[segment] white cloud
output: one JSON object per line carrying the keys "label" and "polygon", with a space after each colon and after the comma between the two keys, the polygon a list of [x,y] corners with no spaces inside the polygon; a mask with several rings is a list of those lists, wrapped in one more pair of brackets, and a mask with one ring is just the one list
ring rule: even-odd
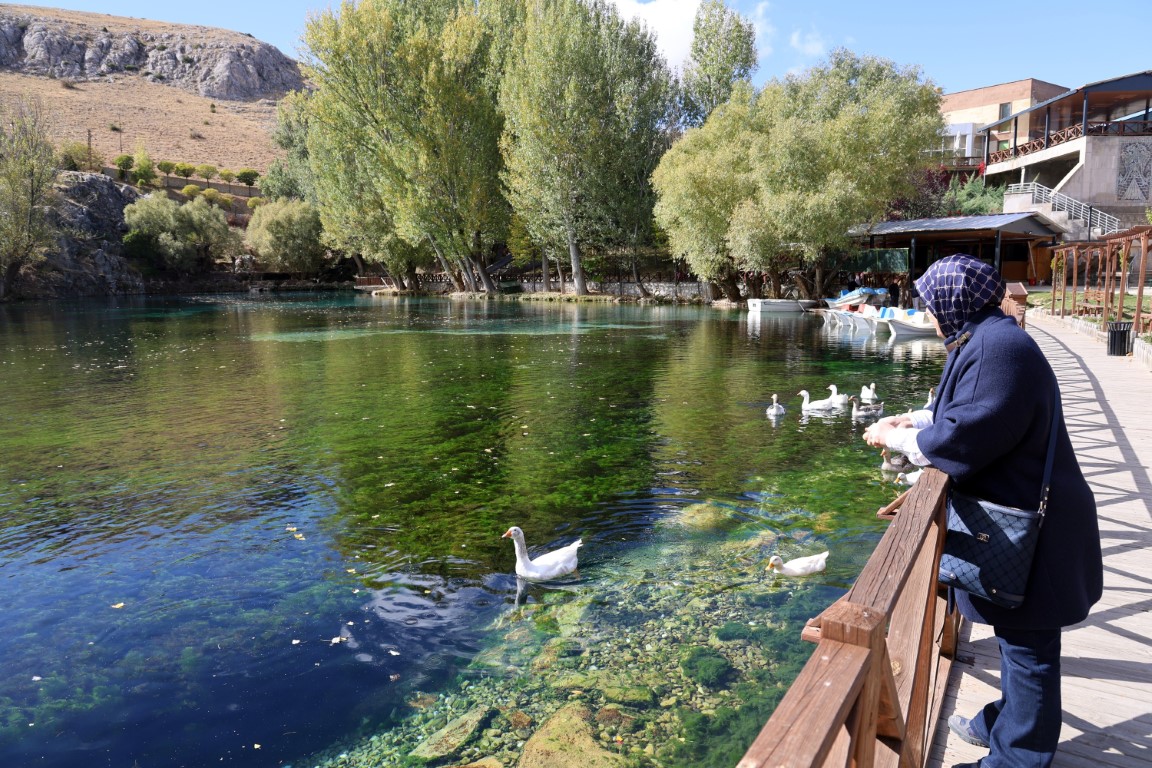
{"label": "white cloud", "polygon": [[644,2],[637,0],[613,0],[622,17],[626,19],[638,18],[656,35],[658,46],[672,69],[681,70],[690,53],[693,34],[693,24],[700,0],[651,0]]}
{"label": "white cloud", "polygon": [[790,40],[790,46],[806,56],[813,57],[818,57],[823,55],[826,50],[826,44],[823,38],[818,32],[814,30],[802,33],[801,31],[797,30],[792,33]]}
{"label": "white cloud", "polygon": [[776,33],[776,29],[769,19],[768,12],[771,5],[767,2],[761,2],[756,4],[750,18],[754,26],[756,36],[755,40],[758,56],[762,61],[773,53],[773,40]]}

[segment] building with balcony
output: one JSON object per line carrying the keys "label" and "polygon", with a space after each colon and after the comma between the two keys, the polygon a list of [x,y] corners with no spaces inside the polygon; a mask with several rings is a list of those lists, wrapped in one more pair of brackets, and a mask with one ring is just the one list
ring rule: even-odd
{"label": "building with balcony", "polygon": [[1152,71],[1145,71],[1071,89],[990,120],[977,130],[983,137],[987,179],[1007,183],[1004,212],[1036,211],[1049,217],[1066,230],[1065,239],[1086,240],[1147,222],[1145,212],[1152,204]]}
{"label": "building with balcony", "polygon": [[1023,125],[1029,128],[1027,109],[1069,91],[1066,87],[1034,79],[1027,79],[980,88],[967,90],[944,95],[940,106],[946,127],[937,153],[944,167],[961,171],[977,169],[986,159],[986,148],[991,141],[991,150],[1005,149],[1010,146],[1010,130],[1003,128],[985,132],[984,128],[993,123],[1000,125],[1006,119],[1016,115],[1023,115]]}

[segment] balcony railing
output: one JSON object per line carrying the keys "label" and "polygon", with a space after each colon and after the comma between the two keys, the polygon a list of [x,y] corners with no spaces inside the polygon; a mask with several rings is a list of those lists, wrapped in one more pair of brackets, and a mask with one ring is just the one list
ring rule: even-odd
{"label": "balcony railing", "polygon": [[[1020,157],[1082,137],[1084,133],[1083,125],[1076,124],[1049,134],[1046,143],[1043,137],[1029,140],[1012,148],[994,151],[989,154],[989,163],[1003,162],[1015,157]],[[1099,121],[1088,122],[1088,136],[1125,136],[1152,135],[1152,121]]]}

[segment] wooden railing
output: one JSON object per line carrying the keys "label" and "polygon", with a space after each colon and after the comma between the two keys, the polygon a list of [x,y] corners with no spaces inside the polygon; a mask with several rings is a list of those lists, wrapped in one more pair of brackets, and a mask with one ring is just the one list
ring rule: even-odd
{"label": "wooden railing", "polygon": [[737,768],[843,768],[922,768],[956,646],[957,614],[948,614],[936,582],[943,537],[948,476],[930,467],[907,493],[891,523],[851,590],[810,623],[802,635],[819,645],[739,764]]}
{"label": "wooden railing", "polygon": [[[1085,136],[1083,124],[1075,124],[1049,134],[1046,142],[1044,137],[1029,140],[1019,144],[1014,148],[993,151],[989,155],[989,163],[1003,162],[1017,156],[1023,156]],[[1111,136],[1140,135],[1152,135],[1152,121],[1130,121],[1092,121],[1087,124],[1087,135],[1098,136],[1107,135]]]}

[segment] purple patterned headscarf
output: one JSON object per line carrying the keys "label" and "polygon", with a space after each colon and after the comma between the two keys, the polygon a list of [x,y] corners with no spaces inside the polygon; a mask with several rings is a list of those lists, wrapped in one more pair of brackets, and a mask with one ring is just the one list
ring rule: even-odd
{"label": "purple patterned headscarf", "polygon": [[915,285],[929,312],[936,318],[944,335],[949,338],[956,335],[969,319],[986,306],[999,306],[1005,295],[1005,285],[996,270],[983,262],[966,255],[960,254],[946,257],[932,264],[924,274],[915,281]]}

